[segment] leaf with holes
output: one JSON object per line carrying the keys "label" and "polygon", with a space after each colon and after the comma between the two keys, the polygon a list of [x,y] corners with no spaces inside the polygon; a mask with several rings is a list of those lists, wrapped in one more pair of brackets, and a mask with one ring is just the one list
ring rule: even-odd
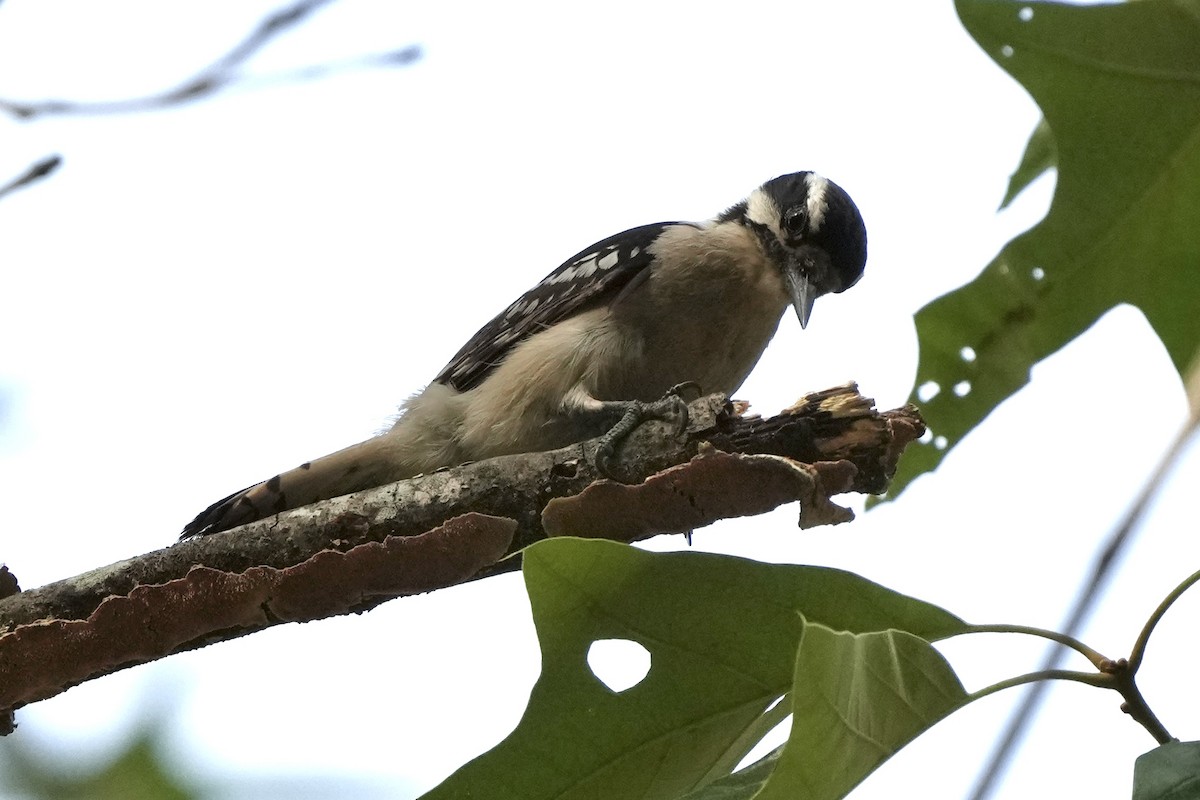
{"label": "leaf with holes", "polygon": [[959,0],[957,10],[966,28],[984,50],[1028,89],[1043,111],[1057,147],[1058,181],[1052,206],[1042,223],[1010,242],[973,282],[932,302],[916,314],[921,353],[916,385],[935,397],[920,404],[935,439],[908,450],[891,488],[894,495],[920,473],[934,469],[950,448],[1004,400],[1027,383],[1032,366],[1086,330],[1109,309],[1126,302],[1142,310],[1182,374],[1200,341],[1200,0],[1087,6]]}
{"label": "leaf with holes", "polygon": [[[965,623],[943,610],[886,589],[849,573],[825,568],[764,564],[730,557],[696,553],[653,554],[613,542],[559,538],[538,543],[525,551],[524,572],[542,652],[542,671],[518,728],[500,745],[460,769],[426,798],[486,797],[495,799],[582,798],[675,798],[726,775],[788,709],[774,704],[791,689],[804,617],[839,630],[859,632],[901,629],[930,640],[961,632]],[[641,682],[617,694],[588,670],[587,657],[594,642],[611,639],[635,641],[651,653],[651,670]]]}

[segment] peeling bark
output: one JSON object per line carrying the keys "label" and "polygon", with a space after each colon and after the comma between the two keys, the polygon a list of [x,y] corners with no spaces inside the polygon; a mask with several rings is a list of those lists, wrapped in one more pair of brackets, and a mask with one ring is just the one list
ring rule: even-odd
{"label": "peeling bark", "polygon": [[828,499],[836,493],[885,491],[904,447],[925,431],[918,412],[912,406],[881,413],[852,384],[805,396],[796,405],[769,419],[742,416],[745,407],[715,395],[693,401],[685,433],[662,421],[643,424],[619,449],[610,471],[622,484],[599,476],[594,466],[595,441],[547,452],[503,457],[444,470],[297,509],[234,529],[187,541],[22,593],[7,570],[0,567],[0,736],[10,727],[12,709],[52,696],[80,682],[174,653],[241,636],[275,624],[364,611],[392,598],[428,591],[520,568],[519,550],[546,536],[575,535],[634,541],[661,533],[688,532],[718,519],[756,514],[799,499],[801,528],[843,522],[854,515]]}

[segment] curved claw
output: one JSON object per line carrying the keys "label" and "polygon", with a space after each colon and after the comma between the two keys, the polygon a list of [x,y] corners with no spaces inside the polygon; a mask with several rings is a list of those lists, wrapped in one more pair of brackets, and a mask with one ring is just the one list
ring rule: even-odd
{"label": "curved claw", "polygon": [[695,392],[695,396],[692,400],[698,399],[702,395],[703,391],[699,383],[695,381],[684,381],[673,386],[664,394],[663,399],[673,396],[677,397],[686,401],[683,395],[685,391],[691,390]]}
{"label": "curved claw", "polygon": [[610,469],[612,459],[615,452],[615,447],[612,441],[606,435],[602,440],[597,448],[594,458],[594,462],[597,470],[602,476],[611,478],[612,476]]}
{"label": "curved claw", "polygon": [[594,458],[596,468],[603,476],[614,478],[609,468],[618,444],[644,422],[650,419],[666,420],[669,416],[676,420],[676,435],[682,435],[687,429],[690,419],[688,404],[681,395],[686,389],[693,389],[699,392],[700,388],[697,383],[689,381],[671,387],[663,397],[653,402],[631,401],[624,402],[625,409],[621,419],[601,437]]}

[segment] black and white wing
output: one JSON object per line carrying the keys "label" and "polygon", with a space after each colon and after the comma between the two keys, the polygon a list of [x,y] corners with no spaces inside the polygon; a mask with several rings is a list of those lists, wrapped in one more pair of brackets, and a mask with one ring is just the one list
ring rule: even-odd
{"label": "black and white wing", "polygon": [[478,331],[446,365],[434,381],[465,392],[481,384],[519,342],[561,320],[610,300],[634,279],[650,267],[653,258],[647,249],[667,227],[691,224],[671,222],[646,225],[620,233],[591,246],[565,262]]}

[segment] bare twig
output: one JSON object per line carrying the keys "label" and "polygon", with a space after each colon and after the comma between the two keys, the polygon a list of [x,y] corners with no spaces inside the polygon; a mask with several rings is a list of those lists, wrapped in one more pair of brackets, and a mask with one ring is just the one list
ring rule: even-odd
{"label": "bare twig", "polygon": [[1113,688],[1121,694],[1124,699],[1121,710],[1146,729],[1160,745],[1176,740],[1170,734],[1148,705],[1136,684],[1136,675],[1127,659],[1122,658],[1105,663],[1101,669],[1102,673],[1113,680],[1114,684]]}
{"label": "bare twig", "polygon": [[22,174],[8,183],[0,187],[0,199],[15,191],[47,176],[56,170],[63,162],[59,155],[51,155],[32,165]]}
{"label": "bare twig", "polygon": [[85,102],[64,100],[22,101],[0,99],[0,110],[24,120],[53,115],[81,115],[114,114],[157,110],[201,99],[236,84],[250,89],[287,81],[313,80],[353,68],[403,66],[416,61],[421,55],[420,48],[414,45],[383,53],[371,54],[341,61],[307,66],[252,79],[239,73],[241,66],[273,40],[296,27],[332,0],[299,0],[291,5],[273,13],[264,19],[240,42],[193,77],[170,89],[154,94],[111,101]]}

